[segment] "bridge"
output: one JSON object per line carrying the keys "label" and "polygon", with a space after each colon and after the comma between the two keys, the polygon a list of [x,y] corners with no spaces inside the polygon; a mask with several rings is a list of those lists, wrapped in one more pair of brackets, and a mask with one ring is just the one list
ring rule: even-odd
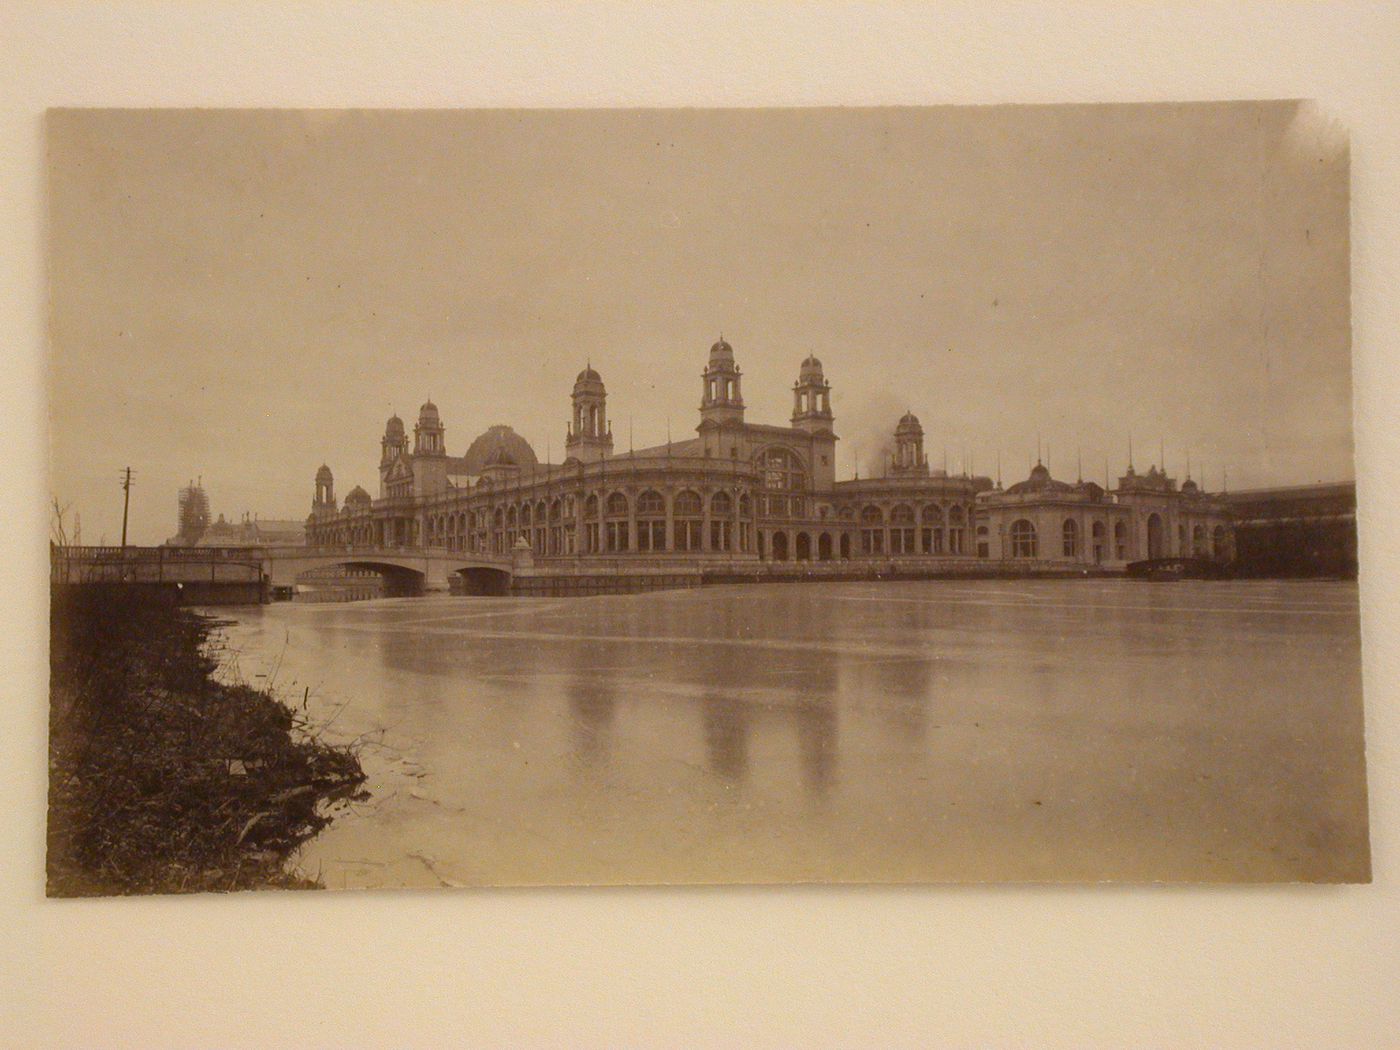
{"label": "bridge", "polygon": [[99,547],[51,547],[51,583],[63,585],[133,585],[175,590],[185,604],[234,604],[266,601],[275,590],[294,590],[300,576],[311,571],[338,568],[374,571],[383,578],[385,595],[400,596],[449,591],[452,576],[459,577],[467,594],[507,594],[514,572],[531,562],[527,552],[510,555],[475,554],[435,548],[376,547]]}
{"label": "bridge", "polygon": [[449,591],[451,576],[461,576],[467,593],[486,594],[505,594],[508,590],[516,563],[512,556],[451,551],[443,548],[354,546],[274,547],[257,549],[268,585],[273,588],[292,588],[303,574],[317,570],[340,568],[377,572],[384,579],[386,595],[411,595]]}

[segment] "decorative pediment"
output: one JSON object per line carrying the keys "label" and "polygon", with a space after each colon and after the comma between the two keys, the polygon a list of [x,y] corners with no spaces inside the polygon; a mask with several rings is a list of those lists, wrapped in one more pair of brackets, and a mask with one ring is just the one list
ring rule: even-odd
{"label": "decorative pediment", "polygon": [[402,481],[411,481],[414,475],[411,465],[407,457],[401,456],[395,460],[390,467],[385,479],[386,483],[390,483]]}

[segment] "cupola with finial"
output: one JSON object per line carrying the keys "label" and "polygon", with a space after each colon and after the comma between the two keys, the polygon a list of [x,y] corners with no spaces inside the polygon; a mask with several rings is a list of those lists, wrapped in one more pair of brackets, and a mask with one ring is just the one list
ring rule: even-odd
{"label": "cupola with finial", "polygon": [[809,354],[800,366],[798,379],[794,386],[794,405],[791,420],[793,427],[812,433],[823,430],[830,431],[833,426],[833,417],[830,402],[830,384],[825,380],[821,361],[814,355]]}
{"label": "cupola with finial", "polygon": [[890,470],[893,476],[921,477],[929,475],[929,468],[923,446],[924,432],[918,419],[911,411],[907,411],[900,419],[895,429],[895,449]]}
{"label": "cupola with finial", "polygon": [[613,445],[610,423],[606,413],[606,389],[599,373],[591,367],[591,360],[577,376],[572,393],[572,414],[565,441],[566,454],[583,462],[594,462],[612,455]]}
{"label": "cupola with finial", "polygon": [[741,374],[735,362],[732,348],[721,335],[718,341],[712,345],[706,369],[702,375],[704,384],[701,408],[702,425],[707,422],[720,423],[743,423],[744,405],[741,392]]}

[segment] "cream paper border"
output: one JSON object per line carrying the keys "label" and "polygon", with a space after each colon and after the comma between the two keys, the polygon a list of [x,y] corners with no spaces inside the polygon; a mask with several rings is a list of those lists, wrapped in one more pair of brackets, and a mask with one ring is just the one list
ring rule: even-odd
{"label": "cream paper border", "polygon": [[[1400,14],[1385,5],[1182,4],[666,5],[242,4],[10,4],[1,12],[0,335],[3,339],[5,621],[0,773],[6,863],[0,866],[0,1029],[15,1046],[1213,1046],[1388,1046],[1397,1040],[1400,891],[1397,881],[1397,573],[1397,337],[1400,321]],[[45,901],[42,896],[45,712],[46,523],[41,117],[46,106],[499,106],[884,104],[1314,97],[1352,132],[1355,365],[1365,671],[1375,883],[1371,887],[1035,887],[572,890],[258,895],[113,901]]]}

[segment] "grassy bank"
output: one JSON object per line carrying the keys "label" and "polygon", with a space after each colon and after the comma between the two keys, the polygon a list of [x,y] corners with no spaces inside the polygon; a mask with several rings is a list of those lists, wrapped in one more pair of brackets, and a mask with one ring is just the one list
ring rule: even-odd
{"label": "grassy bank", "polygon": [[357,793],[365,775],[353,753],[321,743],[300,715],[265,691],[213,681],[214,662],[204,651],[213,623],[177,607],[158,594],[117,587],[55,589],[51,603],[50,775],[47,872],[49,896],[193,892],[278,887],[313,888],[318,883],[287,874],[288,861],[297,847],[331,821],[330,806]]}

